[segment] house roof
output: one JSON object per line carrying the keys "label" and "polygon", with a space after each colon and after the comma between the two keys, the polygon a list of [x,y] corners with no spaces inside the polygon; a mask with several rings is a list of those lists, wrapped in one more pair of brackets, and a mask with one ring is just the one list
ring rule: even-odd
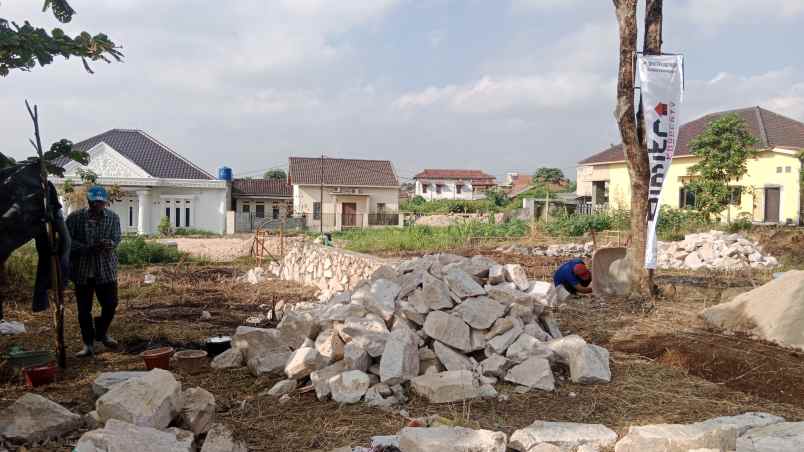
{"label": "house roof", "polygon": [[322,183],[322,172],[324,185],[390,187],[399,187],[399,181],[390,160],[374,160],[327,158],[323,158],[323,172],[322,169],[322,158],[289,157],[289,183],[295,185],[317,185]]}
{"label": "house roof", "polygon": [[[74,144],[73,150],[88,151],[99,143],[103,142],[140,167],[152,177],[161,178],[184,179],[199,179],[210,180],[215,178],[211,175],[154,138],[141,130],[123,129],[112,129]],[[60,164],[66,164],[65,160]]]}
{"label": "house roof", "polygon": [[233,196],[252,196],[259,195],[267,197],[292,197],[292,186],[283,179],[235,179],[232,182],[232,192]]}
{"label": "house roof", "polygon": [[[799,149],[804,148],[804,123],[794,120],[757,106],[746,108],[712,113],[682,125],[679,131],[678,143],[674,157],[691,155],[689,144],[691,140],[703,132],[710,122],[726,114],[735,114],[745,121],[748,130],[758,141],[757,146],[761,149],[765,149],[777,147],[786,147]],[[590,164],[625,161],[622,143],[610,147],[579,162],[581,164]]]}
{"label": "house roof", "polygon": [[492,185],[496,184],[496,179],[494,176],[487,174],[480,170],[448,169],[424,169],[423,171],[415,175],[413,179],[451,179],[470,180],[473,184],[480,185],[486,184],[488,185]]}

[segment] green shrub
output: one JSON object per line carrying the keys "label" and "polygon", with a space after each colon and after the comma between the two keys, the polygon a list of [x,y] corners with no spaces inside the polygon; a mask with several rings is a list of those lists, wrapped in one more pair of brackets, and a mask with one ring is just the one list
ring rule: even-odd
{"label": "green shrub", "polygon": [[191,228],[180,228],[173,231],[173,235],[178,236],[199,236],[208,237],[217,236],[221,235],[213,232],[201,229]]}
{"label": "green shrub", "polygon": [[409,201],[405,202],[400,205],[400,211],[422,214],[472,213],[481,213],[498,211],[500,207],[495,205],[490,201],[486,199],[482,200],[444,200],[424,201],[424,198],[418,196]]}
{"label": "green shrub", "polygon": [[159,233],[163,236],[170,236],[172,232],[172,228],[170,220],[167,216],[163,216],[160,221],[158,225],[158,229]]}
{"label": "green shrub", "polygon": [[682,240],[686,234],[698,232],[710,228],[712,224],[706,215],[698,211],[686,209],[676,209],[666,206],[662,206],[660,212],[657,224],[657,234],[660,240],[667,240],[669,241]]}
{"label": "green shrub", "polygon": [[120,244],[117,249],[118,258],[121,265],[141,265],[163,263],[176,263],[185,256],[177,248],[154,242],[147,241],[141,237],[136,237],[132,238],[125,238]]}
{"label": "green shrub", "polygon": [[541,228],[550,235],[574,237],[580,236],[592,230],[599,231],[628,228],[629,215],[627,211],[605,211],[587,215],[575,213],[571,214],[561,210],[559,214],[552,216],[549,220],[540,222]]}
{"label": "green shrub", "polygon": [[750,231],[753,227],[752,218],[752,214],[747,212],[743,212],[738,215],[738,218],[727,226],[727,230],[731,233],[735,233],[745,231]]}

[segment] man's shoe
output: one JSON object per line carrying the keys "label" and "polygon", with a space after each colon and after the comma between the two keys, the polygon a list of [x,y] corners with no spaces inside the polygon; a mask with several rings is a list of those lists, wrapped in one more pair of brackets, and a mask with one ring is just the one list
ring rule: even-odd
{"label": "man's shoe", "polygon": [[106,347],[110,349],[117,349],[119,345],[117,341],[115,339],[108,335],[107,335],[99,341]]}
{"label": "man's shoe", "polygon": [[76,357],[81,358],[86,357],[90,357],[94,356],[94,348],[93,346],[85,345],[82,350],[75,355]]}

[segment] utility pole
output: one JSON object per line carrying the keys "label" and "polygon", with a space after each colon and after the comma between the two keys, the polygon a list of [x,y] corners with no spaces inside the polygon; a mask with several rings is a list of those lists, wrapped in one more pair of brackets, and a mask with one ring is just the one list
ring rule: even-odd
{"label": "utility pole", "polygon": [[323,207],[324,191],[323,193],[324,187],[324,156],[322,153],[321,158],[321,163],[320,186],[320,216],[319,220],[320,226],[320,234],[323,238],[323,224],[324,218]]}

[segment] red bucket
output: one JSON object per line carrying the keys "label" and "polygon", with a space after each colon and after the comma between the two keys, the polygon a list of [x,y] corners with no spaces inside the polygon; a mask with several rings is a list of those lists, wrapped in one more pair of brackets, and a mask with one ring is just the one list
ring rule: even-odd
{"label": "red bucket", "polygon": [[161,347],[155,349],[147,350],[141,353],[141,355],[145,363],[147,369],[150,370],[157,368],[168,370],[170,369],[170,360],[175,350],[171,347]]}
{"label": "red bucket", "polygon": [[27,367],[22,370],[26,386],[30,388],[37,387],[54,382],[57,371],[57,367],[53,362],[42,366]]}

